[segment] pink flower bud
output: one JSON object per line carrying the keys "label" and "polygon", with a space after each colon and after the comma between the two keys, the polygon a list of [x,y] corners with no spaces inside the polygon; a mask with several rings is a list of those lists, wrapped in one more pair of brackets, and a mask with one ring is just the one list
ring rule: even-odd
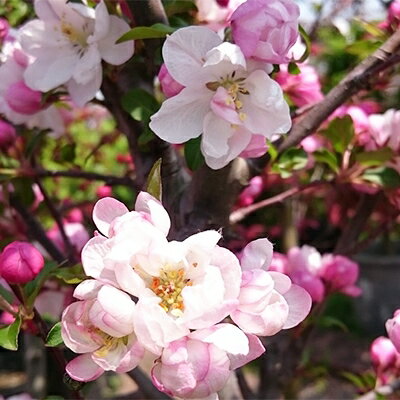
{"label": "pink flower bud", "polygon": [[0,148],[4,150],[5,150],[9,147],[15,142],[16,138],[16,132],[14,127],[10,124],[0,119]]}
{"label": "pink flower bud", "polygon": [[5,99],[12,110],[18,113],[30,115],[34,114],[42,110],[43,106],[41,102],[41,92],[30,89],[23,81],[19,81],[10,85],[7,90],[5,94]]}
{"label": "pink flower bud", "polygon": [[99,198],[110,197],[112,194],[112,189],[110,186],[104,185],[102,186],[101,186],[96,189],[96,193]]}
{"label": "pink flower bud", "polygon": [[379,369],[382,370],[387,369],[393,366],[396,362],[397,357],[397,353],[395,348],[391,340],[382,336],[377,338],[373,341],[371,345],[370,352],[371,359],[374,365],[375,369]]}
{"label": "pink flower bud", "polygon": [[7,20],[3,18],[0,18],[0,41],[4,39],[8,34],[9,30],[9,24]]}
{"label": "pink flower bud", "polygon": [[165,65],[166,64],[163,64],[159,72],[158,76],[159,82],[160,80],[161,89],[164,94],[167,98],[172,97],[180,93],[184,87],[179,83],[173,79],[173,78],[169,73]]}
{"label": "pink flower bud", "polygon": [[234,41],[241,49],[246,57],[251,57],[258,60],[273,63],[287,63],[290,59],[288,55],[290,49],[296,42],[298,35],[298,20],[300,12],[298,7],[293,0],[271,0],[267,2],[264,0],[248,0],[237,8],[231,17],[232,31]]}
{"label": "pink flower bud", "polygon": [[44,259],[40,252],[32,245],[26,242],[15,241],[6,246],[0,256],[0,275],[9,283],[17,284],[26,283],[34,279],[40,272],[44,265]]}
{"label": "pink flower bud", "polygon": [[394,316],[393,318],[388,320],[386,323],[386,329],[388,333],[388,335],[393,344],[399,353],[400,353],[400,309],[399,309],[395,311]]}
{"label": "pink flower bud", "polygon": [[239,206],[247,206],[253,204],[255,199],[256,198],[262,193],[263,187],[263,181],[262,177],[258,176],[256,176],[251,179],[248,186],[245,188],[239,196],[238,202]]}

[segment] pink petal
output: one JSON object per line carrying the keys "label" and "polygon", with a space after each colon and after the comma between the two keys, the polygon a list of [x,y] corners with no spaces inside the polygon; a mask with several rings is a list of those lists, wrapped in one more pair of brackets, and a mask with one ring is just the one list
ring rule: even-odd
{"label": "pink petal", "polygon": [[264,238],[262,239],[258,239],[251,242],[244,248],[243,253],[241,259],[241,265],[243,270],[262,269],[267,269],[271,263],[273,252],[273,245],[268,239]]}
{"label": "pink petal", "polygon": [[106,197],[99,200],[95,205],[93,211],[93,219],[96,225],[99,230],[103,235],[108,236],[110,224],[112,223],[114,219],[125,214],[129,212],[129,211],[125,205],[119,201],[110,197]]}
{"label": "pink petal", "polygon": [[68,363],[66,367],[66,371],[70,377],[76,380],[85,382],[92,381],[96,379],[105,371],[94,362],[89,354],[85,354],[80,356],[79,356],[74,359]]}
{"label": "pink petal", "polygon": [[301,287],[297,285],[292,285],[289,291],[283,294],[289,306],[289,314],[283,328],[285,329],[289,329],[297,325],[305,319],[309,313],[312,305],[312,301],[311,297],[306,290]]}

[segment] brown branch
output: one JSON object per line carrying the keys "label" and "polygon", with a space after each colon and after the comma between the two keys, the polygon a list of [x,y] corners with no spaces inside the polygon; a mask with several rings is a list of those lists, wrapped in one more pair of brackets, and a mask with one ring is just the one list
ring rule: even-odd
{"label": "brown branch", "polygon": [[39,188],[42,194],[44,202],[53,218],[57,226],[64,244],[65,248],[67,252],[67,257],[69,264],[73,264],[77,262],[74,252],[74,248],[70,240],[65,231],[64,226],[61,215],[53,203],[47,192],[43,186],[39,179],[34,179]]}
{"label": "brown branch", "polygon": [[28,233],[32,239],[37,240],[54,260],[60,264],[65,264],[66,260],[64,256],[48,237],[45,231],[40,223],[33,215],[30,211],[25,208],[16,196],[12,195],[10,198],[10,204],[17,212],[20,215],[26,226]]}
{"label": "brown branch", "polygon": [[376,77],[376,75],[395,63],[400,61],[399,55],[397,53],[400,47],[400,30],[397,30],[383,45],[350,72],[336,87],[331,90],[321,102],[314,107],[302,118],[293,127],[288,136],[279,147],[279,151],[283,151],[298,144],[303,139],[314,132],[329,116],[335,110],[352,96],[368,85],[372,79]]}
{"label": "brown branch", "polygon": [[[104,181],[104,183],[110,186],[120,185],[125,186],[133,187],[137,187],[136,182],[132,179],[128,177],[119,177],[111,175],[100,174],[92,172],[83,171],[75,170],[55,170],[57,171],[52,170],[36,169],[35,171],[27,173],[26,175],[22,171],[22,176],[32,176],[32,175],[40,178],[49,177],[55,178],[56,177],[62,177],[79,179],[83,179],[93,181]],[[19,171],[19,177],[21,174]]]}
{"label": "brown branch", "polygon": [[153,385],[151,381],[145,373],[138,367],[126,373],[137,383],[140,390],[145,397],[145,399],[154,400],[152,399],[163,400],[167,400],[171,398],[165,394],[161,392]]}
{"label": "brown branch", "polygon": [[324,181],[315,181],[303,186],[300,186],[289,189],[279,194],[261,201],[253,204],[249,206],[241,208],[231,213],[230,218],[231,225],[232,224],[239,222],[243,219],[248,215],[260,209],[283,201],[288,198],[308,189],[312,188],[329,183]]}

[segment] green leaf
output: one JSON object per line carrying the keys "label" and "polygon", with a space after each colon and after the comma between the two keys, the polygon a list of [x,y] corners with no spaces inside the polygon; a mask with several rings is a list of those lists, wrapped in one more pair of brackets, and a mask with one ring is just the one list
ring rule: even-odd
{"label": "green leaf", "polygon": [[357,162],[363,165],[368,167],[375,166],[381,166],[384,162],[388,161],[392,158],[393,154],[393,149],[386,147],[380,149],[375,151],[363,152],[356,154],[355,158]]}
{"label": "green leaf", "polygon": [[20,331],[21,323],[21,317],[18,315],[15,320],[12,324],[5,327],[0,328],[0,346],[6,349],[14,351],[18,349],[18,336]]}
{"label": "green leaf", "polygon": [[159,103],[157,101],[150,93],[144,90],[139,88],[135,88],[127,92],[122,98],[121,102],[123,109],[131,115],[133,119],[137,121],[142,122],[147,124],[154,113],[158,111],[159,107]]}
{"label": "green leaf", "polygon": [[204,158],[200,148],[201,140],[200,135],[199,137],[192,139],[185,143],[184,150],[184,154],[187,165],[190,170],[194,171],[201,167],[204,162]]}
{"label": "green leaf", "polygon": [[150,172],[147,182],[147,192],[160,201],[162,200],[162,189],[161,168],[162,160],[161,158],[155,162]]}
{"label": "green leaf", "polygon": [[385,188],[396,188],[400,187],[400,175],[395,169],[387,167],[378,167],[380,168],[369,169],[365,171],[361,178],[366,181],[376,184]]}
{"label": "green leaf", "polygon": [[321,132],[330,140],[336,152],[343,154],[346,150],[354,137],[354,127],[352,118],[350,116],[346,116],[342,118],[336,118],[331,121],[327,129]]}
{"label": "green leaf", "polygon": [[185,0],[173,0],[171,1],[167,1],[164,3],[164,7],[167,15],[169,17],[173,15],[178,14],[185,13],[191,11],[196,11],[197,9],[196,5],[193,2]]}
{"label": "green leaf", "polygon": [[14,296],[11,292],[7,290],[1,285],[0,286],[0,296],[2,296],[8,303],[12,304],[14,301]]}
{"label": "green leaf", "polygon": [[271,161],[274,162],[277,158],[279,154],[278,150],[277,150],[276,146],[271,143],[268,143],[268,152],[271,158]]}
{"label": "green leaf", "polygon": [[51,329],[47,335],[45,345],[48,347],[55,347],[63,343],[63,341],[61,333],[61,322],[57,322]]}
{"label": "green leaf", "polygon": [[158,23],[149,27],[143,26],[136,27],[127,32],[118,39],[116,43],[118,44],[129,40],[148,39],[163,38],[175,31],[176,29],[164,24]]}
{"label": "green leaf", "polygon": [[326,163],[336,174],[339,170],[339,163],[337,158],[336,155],[327,149],[323,148],[318,150],[313,153],[313,156],[317,162]]}
{"label": "green leaf", "polygon": [[52,276],[53,276],[64,281],[65,283],[70,284],[77,284],[81,282],[86,279],[87,279],[87,277],[85,273],[81,264],[76,264],[76,265],[69,267],[61,267],[52,272]]}
{"label": "green leaf", "polygon": [[301,72],[298,66],[295,62],[290,62],[288,66],[288,72],[293,75],[297,75],[301,73]]}
{"label": "green leaf", "polygon": [[295,170],[300,170],[304,168],[307,164],[308,160],[308,156],[306,152],[302,149],[298,148],[291,148],[282,153],[281,155],[271,168],[274,173],[279,173],[282,178],[285,179],[291,176]]}
{"label": "green leaf", "polygon": [[300,35],[304,42],[306,46],[306,48],[303,54],[299,60],[296,61],[300,63],[301,63],[305,61],[308,58],[311,51],[311,41],[307,33],[301,25],[299,25],[299,31]]}
{"label": "green leaf", "polygon": [[349,332],[348,328],[342,321],[335,317],[327,315],[323,315],[318,321],[318,325],[325,328],[329,328],[336,327],[345,332]]}
{"label": "green leaf", "polygon": [[351,372],[350,372],[345,371],[341,372],[341,375],[349,381],[355,386],[359,389],[361,389],[365,388],[365,384],[361,376],[358,375]]}
{"label": "green leaf", "polygon": [[63,146],[60,151],[60,161],[67,162],[72,162],[75,160],[76,154],[76,144],[74,143],[70,143]]}
{"label": "green leaf", "polygon": [[25,295],[27,299],[27,306],[29,307],[34,304],[35,299],[43,285],[47,279],[51,274],[58,266],[55,262],[51,261],[47,261],[44,267],[36,277],[34,280],[25,284],[23,288]]}

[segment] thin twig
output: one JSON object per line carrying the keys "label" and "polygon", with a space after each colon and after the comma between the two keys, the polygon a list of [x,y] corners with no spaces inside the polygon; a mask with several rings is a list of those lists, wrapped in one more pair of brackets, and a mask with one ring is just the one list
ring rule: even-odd
{"label": "thin twig", "polygon": [[241,367],[235,370],[235,372],[237,380],[243,399],[252,399],[256,398],[256,396],[249,386],[245,376]]}
{"label": "thin twig", "polygon": [[128,372],[128,375],[135,381],[139,388],[142,393],[146,399],[154,400],[152,399],[163,400],[167,400],[171,398],[163,393],[157,390],[145,373],[138,367]]}
{"label": "thin twig", "polygon": [[325,181],[315,181],[303,186],[294,187],[267,199],[261,201],[253,204],[249,206],[241,208],[231,213],[229,220],[233,224],[238,222],[245,218],[247,215],[260,209],[283,201],[288,198],[293,196],[308,189],[330,183]]}

